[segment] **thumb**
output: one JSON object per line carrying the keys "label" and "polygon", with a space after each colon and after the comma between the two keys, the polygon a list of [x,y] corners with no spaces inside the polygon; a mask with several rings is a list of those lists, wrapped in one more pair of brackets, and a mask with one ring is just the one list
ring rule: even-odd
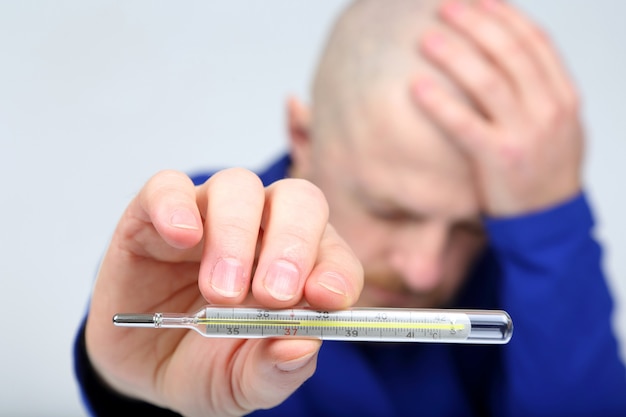
{"label": "thumb", "polygon": [[[267,339],[258,344],[248,357],[243,372],[240,389],[241,397],[240,405],[245,409],[249,410],[270,408],[278,405],[284,401],[310,377],[312,376],[316,368],[317,357],[321,344],[321,340],[309,339],[290,340],[272,339]],[[236,399],[237,393],[233,393]]]}

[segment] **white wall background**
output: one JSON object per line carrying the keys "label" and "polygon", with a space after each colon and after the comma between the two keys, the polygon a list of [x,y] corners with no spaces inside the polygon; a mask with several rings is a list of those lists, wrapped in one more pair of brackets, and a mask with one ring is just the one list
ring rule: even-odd
{"label": "white wall background", "polygon": [[[258,169],[284,149],[283,102],[288,92],[306,97],[311,70],[328,24],[345,0],[202,1],[123,0],[62,1],[0,0],[0,291],[1,337],[0,350],[0,415],[25,416],[84,416],[72,374],[71,349],[74,333],[85,308],[96,266],[122,210],[147,178],[162,168],[190,171],[205,167],[238,165]],[[578,81],[585,100],[585,115],[589,133],[586,178],[592,190],[599,220],[599,234],[608,245],[606,264],[618,304],[616,323],[622,340],[626,340],[626,197],[622,182],[626,177],[626,114],[624,110],[626,62],[624,52],[626,3],[616,0],[552,0],[519,0],[520,5],[538,18],[554,36]]]}

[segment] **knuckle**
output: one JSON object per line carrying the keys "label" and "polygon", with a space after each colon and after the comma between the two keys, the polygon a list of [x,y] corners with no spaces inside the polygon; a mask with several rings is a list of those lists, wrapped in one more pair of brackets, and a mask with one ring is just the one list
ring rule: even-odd
{"label": "knuckle", "polygon": [[172,170],[162,170],[154,174],[149,180],[147,185],[157,188],[181,181],[190,181],[188,176],[180,171]]}
{"label": "knuckle", "polygon": [[552,46],[552,41],[550,36],[546,30],[541,27],[535,25],[530,28],[528,35],[531,40],[548,45]]}
{"label": "knuckle", "polygon": [[497,141],[495,142],[496,146],[503,155],[510,154],[519,154],[523,152],[525,148],[530,147],[535,137],[535,131],[531,129],[528,129],[522,132],[520,131],[505,131],[500,133]]}
{"label": "knuckle", "polygon": [[316,252],[319,247],[328,219],[328,205],[320,189],[308,181],[297,179],[285,179],[270,185],[271,196],[268,201],[271,206],[265,213],[266,219],[263,227],[267,233],[266,237],[271,237],[272,245],[280,247],[283,258],[292,260],[298,264],[310,256],[311,251]]}
{"label": "knuckle", "polygon": [[212,185],[216,184],[223,185],[229,188],[235,187],[237,188],[254,190],[255,189],[260,190],[264,189],[262,183],[259,177],[251,171],[243,168],[229,168],[217,172],[207,181]]}
{"label": "knuckle", "polygon": [[504,57],[511,58],[522,56],[523,52],[522,46],[518,40],[514,38],[507,38],[501,40],[497,46],[497,48]]}
{"label": "knuckle", "polygon": [[452,134],[456,137],[461,140],[466,147],[473,143],[479,143],[484,139],[478,133],[477,127],[474,121],[464,115],[454,113],[456,114],[450,114],[446,121]]}
{"label": "knuckle", "polygon": [[576,89],[572,89],[566,92],[564,101],[564,105],[567,112],[571,114],[577,114],[581,109],[582,101],[579,93]]}
{"label": "knuckle", "polygon": [[148,201],[157,202],[172,196],[178,196],[179,199],[183,192],[184,194],[183,187],[185,185],[193,186],[190,178],[185,174],[181,172],[173,170],[162,170],[153,175],[146,183],[141,194],[143,194],[143,199],[147,199]]}
{"label": "knuckle", "polygon": [[476,78],[474,82],[474,89],[480,94],[502,94],[505,89],[505,85],[502,79],[492,72],[484,71],[479,74]]}
{"label": "knuckle", "polygon": [[303,179],[297,179],[284,179],[272,184],[273,192],[281,198],[287,199],[294,205],[306,212],[315,212],[323,215],[324,219],[328,217],[329,208],[325,196],[319,187],[318,187],[311,182]]}
{"label": "knuckle", "polygon": [[308,230],[295,226],[293,226],[282,231],[280,238],[282,249],[282,258],[290,260],[296,264],[300,264],[303,263],[303,259],[306,259],[307,255],[311,253],[311,248],[316,247],[317,243]]}
{"label": "knuckle", "polygon": [[258,224],[247,218],[240,216],[233,216],[231,217],[226,217],[220,220],[218,224],[213,225],[212,230],[209,230],[209,235],[216,234],[219,236],[227,236],[231,239],[238,241],[238,238],[243,237],[251,239],[255,239],[258,234]]}
{"label": "knuckle", "polygon": [[498,147],[498,153],[501,161],[505,166],[509,168],[514,167],[519,167],[520,163],[526,159],[528,154],[527,146],[523,146],[518,143],[505,143]]}
{"label": "knuckle", "polygon": [[559,129],[568,117],[568,111],[565,106],[555,103],[546,103],[540,113],[540,122],[537,127],[538,136],[542,136],[549,135],[553,132]]}
{"label": "knuckle", "polygon": [[348,274],[353,274],[356,276],[362,276],[364,272],[363,267],[358,257],[345,240],[343,240],[331,224],[327,225],[322,243],[326,252],[337,257],[342,261],[338,264],[348,269],[344,272]]}
{"label": "knuckle", "polygon": [[454,129],[459,132],[463,132],[463,136],[467,138],[473,136],[472,134],[473,130],[473,125],[470,120],[469,120],[465,118],[457,117],[453,122]]}
{"label": "knuckle", "polygon": [[203,198],[207,203],[206,210],[213,210],[221,216],[226,218],[239,216],[254,218],[262,209],[264,197],[264,188],[260,178],[250,171],[239,168],[234,168],[220,171],[212,176],[207,182],[205,187],[199,191],[203,194]]}

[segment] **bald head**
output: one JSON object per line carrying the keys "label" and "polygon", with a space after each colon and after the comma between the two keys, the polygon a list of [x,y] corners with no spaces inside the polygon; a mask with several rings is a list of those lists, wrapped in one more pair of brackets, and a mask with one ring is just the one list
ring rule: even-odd
{"label": "bald head", "polygon": [[441,79],[445,78],[436,69],[422,59],[417,51],[417,42],[421,33],[425,30],[434,26],[441,27],[437,22],[436,9],[441,0],[356,0],[349,5],[337,19],[322,53],[312,86],[313,116],[312,123],[315,136],[343,136],[348,122],[358,113],[360,107],[371,98],[372,94],[389,80],[405,83],[408,87],[410,80],[419,71]]}

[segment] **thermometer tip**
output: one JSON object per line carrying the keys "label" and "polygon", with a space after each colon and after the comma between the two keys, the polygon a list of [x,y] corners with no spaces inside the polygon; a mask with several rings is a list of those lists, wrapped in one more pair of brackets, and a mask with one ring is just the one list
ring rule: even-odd
{"label": "thermometer tip", "polygon": [[116,314],[113,318],[113,324],[117,326],[140,327],[154,327],[155,323],[154,314]]}

